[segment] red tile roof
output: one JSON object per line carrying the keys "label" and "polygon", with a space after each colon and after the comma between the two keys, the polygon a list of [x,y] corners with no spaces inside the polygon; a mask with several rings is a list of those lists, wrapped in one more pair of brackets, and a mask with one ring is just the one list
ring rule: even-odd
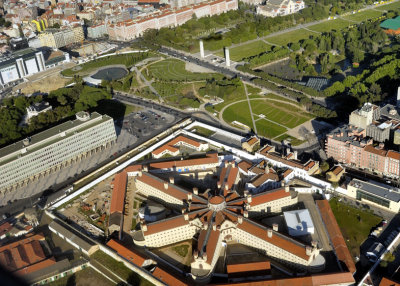
{"label": "red tile roof", "polygon": [[180,149],[174,147],[174,146],[182,142],[184,142],[189,145],[193,146],[195,148],[199,148],[201,144],[198,142],[192,139],[185,136],[179,135],[179,136],[168,142],[164,145],[153,151],[152,150],[152,154],[158,155],[159,154],[166,150],[170,150],[171,152],[175,152]]}
{"label": "red tile roof", "polygon": [[252,195],[252,201],[249,205],[254,206],[268,202],[280,199],[291,196],[290,193],[291,192],[286,192],[284,188],[280,188],[282,189],[271,190],[273,191],[264,192],[254,195]]}
{"label": "red tile roof", "polygon": [[112,193],[110,208],[110,214],[117,212],[122,213],[123,213],[125,196],[127,185],[127,173],[128,172],[124,171],[115,175],[113,183],[114,185]]}
{"label": "red tile roof", "polygon": [[389,157],[396,160],[400,160],[400,153],[395,151],[389,150],[387,153],[387,157]]}
{"label": "red tile roof", "polygon": [[192,159],[175,161],[161,162],[155,163],[151,163],[149,166],[154,169],[164,169],[168,168],[168,169],[176,167],[177,168],[178,168],[201,165],[210,164],[215,164],[219,162],[218,159],[218,154],[216,153],[206,154],[208,155],[204,158]]}
{"label": "red tile roof", "polygon": [[210,284],[213,285],[220,285],[251,286],[304,286],[315,286],[338,285],[342,284],[345,285],[354,284],[354,279],[351,273],[347,272],[337,273],[323,274],[303,277],[289,278],[271,280],[267,280],[246,282],[233,283],[219,284]]}
{"label": "red tile roof", "polygon": [[321,214],[321,216],[328,232],[331,241],[333,245],[338,259],[344,262],[351,273],[355,273],[356,269],[354,262],[343,237],[340,229],[334,216],[331,208],[327,200],[317,200],[316,202]]}
{"label": "red tile roof", "polygon": [[242,224],[238,224],[238,228],[239,228],[278,247],[287,251],[305,260],[309,260],[309,256],[306,253],[306,249],[304,245],[288,237],[286,237],[274,231],[271,239],[267,234],[267,229],[264,227],[247,219],[244,218]]}
{"label": "red tile roof", "polygon": [[140,267],[141,267],[147,258],[138,252],[132,249],[129,249],[120,243],[113,239],[111,239],[107,244],[107,246],[111,248],[117,252],[121,257],[123,257],[134,264]]}
{"label": "red tile roof", "polygon": [[377,149],[371,145],[368,145],[364,147],[364,151],[375,154],[381,156],[385,157],[387,152],[386,150]]}
{"label": "red tile roof", "polygon": [[383,277],[379,285],[380,286],[400,286],[400,283],[394,281],[388,278],[384,277]]}
{"label": "red tile roof", "polygon": [[20,276],[35,272],[44,268],[46,268],[56,263],[55,259],[52,257],[48,259],[46,259],[44,260],[34,264],[30,265],[19,270],[14,272],[16,275],[20,275]]}
{"label": "red tile roof", "polygon": [[164,282],[165,284],[173,286],[184,286],[188,285],[188,284],[179,279],[174,276],[163,270],[159,267],[156,267],[156,268],[152,274],[152,275],[156,277],[160,280]]}
{"label": "red tile roof", "polygon": [[1,225],[0,226],[0,236],[1,236],[7,233],[11,230],[12,226],[9,222],[6,222]]}
{"label": "red tile roof", "polygon": [[270,262],[268,261],[263,261],[259,262],[255,262],[236,264],[231,264],[227,265],[227,274],[234,273],[258,271],[267,270],[271,269]]}

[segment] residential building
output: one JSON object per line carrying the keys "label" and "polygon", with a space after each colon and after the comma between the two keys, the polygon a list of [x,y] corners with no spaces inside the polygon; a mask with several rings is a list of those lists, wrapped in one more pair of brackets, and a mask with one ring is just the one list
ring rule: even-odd
{"label": "residential building", "polygon": [[400,189],[399,189],[373,181],[363,181],[358,179],[354,179],[347,185],[347,195],[357,200],[386,209],[387,210],[397,213],[400,211]]}
{"label": "residential building", "polygon": [[107,27],[105,23],[101,23],[101,24],[91,26],[87,28],[88,34],[88,38],[92,38],[94,39],[103,37],[108,34],[107,29]]}
{"label": "residential building", "polygon": [[326,175],[328,180],[332,182],[339,182],[341,178],[344,174],[345,172],[345,168],[339,165],[332,167]]}
{"label": "residential building", "polygon": [[251,137],[242,143],[242,148],[248,152],[254,152],[258,150],[260,146],[260,139],[258,137],[254,136],[252,137]]}
{"label": "residential building", "polygon": [[376,172],[391,177],[396,177],[400,175],[400,153],[392,150],[385,150],[382,144],[377,148],[373,146],[373,142],[372,138],[366,137],[365,129],[360,129],[351,125],[337,128],[327,135],[325,145],[325,150],[328,158],[332,158],[341,163],[347,164],[359,168],[366,169],[372,172]]}
{"label": "residential building", "polygon": [[91,114],[84,112],[78,112],[75,120],[66,122],[25,139],[0,149],[0,172],[2,175],[0,178],[0,193],[11,191],[15,188],[22,185],[26,185],[31,181],[69,165],[109,146],[117,140],[113,119],[106,115],[101,115],[95,112]]}
{"label": "residential building", "polygon": [[41,113],[46,112],[50,110],[52,110],[52,106],[47,102],[42,102],[38,103],[35,103],[26,108],[27,112],[27,120],[31,119],[31,118],[40,114]]}
{"label": "residential building", "polygon": [[367,126],[366,131],[366,136],[373,138],[375,141],[382,142],[388,141],[390,137],[390,135],[392,124],[390,121],[386,122],[375,121],[373,122]]}
{"label": "residential building", "polygon": [[49,47],[57,49],[75,43],[79,43],[84,40],[84,34],[82,26],[78,24],[72,28],[56,29],[48,29],[38,35],[40,42],[43,47]]}
{"label": "residential building", "polygon": [[192,18],[194,14],[198,17],[218,15],[230,10],[236,10],[238,7],[238,0],[216,0],[214,1],[206,2],[196,5],[183,7],[177,10],[171,9],[164,9],[150,15],[143,17],[138,17],[133,20],[126,20],[111,24],[107,27],[110,40],[128,41],[140,36],[148,29],[159,29],[164,27],[177,26],[183,24]]}
{"label": "residential building", "polygon": [[369,125],[374,121],[380,118],[380,108],[377,106],[370,103],[365,103],[360,109],[353,111],[350,115],[349,120],[349,124],[362,129],[366,129],[368,125]]}
{"label": "residential building", "polygon": [[257,6],[257,11],[256,9],[257,14],[264,15],[262,16],[270,17],[283,16],[295,13],[305,8],[305,5],[303,0],[295,0],[297,1],[289,0],[268,0],[265,5],[261,5]]}

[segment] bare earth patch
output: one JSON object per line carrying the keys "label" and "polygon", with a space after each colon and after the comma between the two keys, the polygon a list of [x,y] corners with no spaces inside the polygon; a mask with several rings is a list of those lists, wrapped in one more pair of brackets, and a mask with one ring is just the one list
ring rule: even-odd
{"label": "bare earth patch", "polygon": [[203,67],[195,64],[194,63],[186,62],[185,65],[185,69],[188,71],[195,73],[213,73],[213,71],[209,69]]}

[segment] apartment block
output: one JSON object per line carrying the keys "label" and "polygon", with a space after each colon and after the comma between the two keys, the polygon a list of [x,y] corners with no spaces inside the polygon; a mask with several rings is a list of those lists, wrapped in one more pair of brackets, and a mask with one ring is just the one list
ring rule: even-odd
{"label": "apartment block", "polygon": [[75,120],[64,123],[0,149],[0,172],[2,175],[0,178],[0,193],[11,191],[15,188],[22,185],[27,185],[29,182],[46,175],[54,171],[65,167],[109,146],[115,142],[117,138],[113,120],[112,118],[106,115],[101,115],[95,112],[91,114],[84,112],[78,112]]}

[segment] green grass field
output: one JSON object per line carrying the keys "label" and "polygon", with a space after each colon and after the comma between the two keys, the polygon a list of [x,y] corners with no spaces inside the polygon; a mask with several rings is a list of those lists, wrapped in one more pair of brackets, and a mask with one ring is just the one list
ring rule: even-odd
{"label": "green grass field", "polygon": [[372,227],[377,225],[381,220],[381,218],[375,215],[370,212],[350,206],[342,202],[339,202],[337,198],[332,198],[329,202],[338,224],[342,232],[342,234],[351,253],[353,257],[359,256],[359,247],[368,236]]}
{"label": "green grass field", "polygon": [[152,64],[148,66],[149,74],[148,79],[153,77],[161,80],[174,81],[193,81],[204,80],[210,78],[222,76],[214,73],[193,73],[186,70],[184,62],[176,59],[167,59],[162,61]]}
{"label": "green grass field", "polygon": [[55,286],[78,285],[88,285],[107,286],[111,286],[115,284],[110,281],[93,269],[89,267],[86,267],[86,268],[73,274],[67,276],[46,284],[46,285],[51,286]]}
{"label": "green grass field", "polygon": [[339,18],[337,19],[331,20],[318,24],[308,27],[310,29],[314,31],[321,32],[327,32],[333,30],[340,30],[351,25],[351,22]]}
{"label": "green grass field", "polygon": [[[263,52],[271,50],[271,46],[260,40],[261,41],[258,41],[243,45],[230,49],[230,56],[231,60],[236,61],[240,61],[244,58],[245,58],[257,55]],[[220,51],[215,54],[222,57],[224,56],[224,55],[223,51]]]}
{"label": "green grass field", "polygon": [[356,14],[346,15],[348,16],[343,16],[344,19],[346,19],[359,22],[363,22],[369,19],[375,18],[381,16],[382,14],[383,13],[375,10],[365,10],[365,11],[354,13]]}
{"label": "green grass field", "polygon": [[[289,129],[293,128],[312,118],[311,115],[292,105],[286,104],[272,100],[270,101],[263,99],[258,100],[251,100],[251,104],[258,134],[269,138],[273,138],[285,133]],[[223,119],[227,122],[238,121],[248,126],[253,129],[253,125],[250,114],[249,108],[247,102],[243,101],[232,105],[225,109],[223,115]],[[266,119],[260,118],[256,115],[264,114]]]}
{"label": "green grass field", "polygon": [[299,41],[303,39],[307,39],[312,35],[319,35],[316,33],[314,33],[304,29],[298,29],[300,30],[291,31],[277,36],[271,37],[266,39],[267,41],[278,45],[285,46],[289,43],[294,43]]}
{"label": "green grass field", "polygon": [[[253,115],[263,114],[268,119],[275,122],[285,126],[290,129],[295,127],[303,123],[312,118],[312,116],[304,111],[294,106],[271,100],[272,101],[264,100],[252,100],[251,103]],[[254,118],[258,118],[256,115]],[[262,119],[258,121],[264,121]]]}

